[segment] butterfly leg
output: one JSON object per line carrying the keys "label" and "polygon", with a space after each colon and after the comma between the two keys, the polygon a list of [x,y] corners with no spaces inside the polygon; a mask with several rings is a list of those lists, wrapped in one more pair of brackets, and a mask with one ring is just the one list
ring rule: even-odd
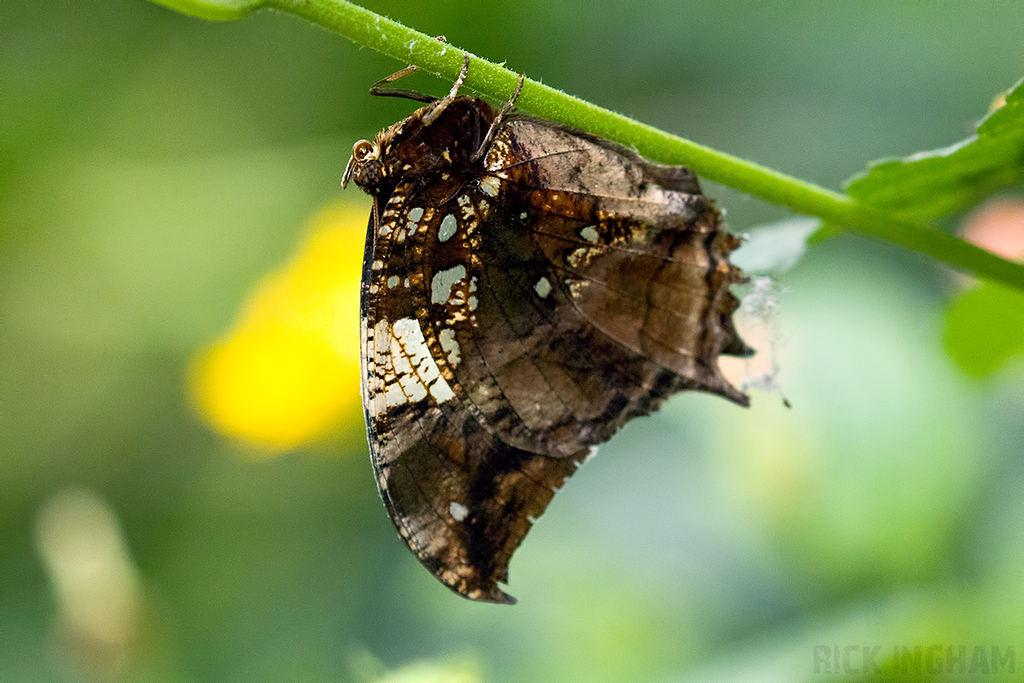
{"label": "butterfly leg", "polygon": [[422,121],[425,126],[429,126],[447,107],[457,96],[458,91],[461,87],[468,73],[470,57],[468,52],[464,54],[464,63],[459,76],[454,83],[448,95],[442,99],[437,101],[433,108],[423,116]]}
{"label": "butterfly leg", "polygon": [[488,131],[485,137],[471,159],[473,163],[485,155],[493,142],[496,135],[507,114],[511,111],[524,85],[525,75],[520,74],[517,86],[512,96],[505,104],[490,126]]}

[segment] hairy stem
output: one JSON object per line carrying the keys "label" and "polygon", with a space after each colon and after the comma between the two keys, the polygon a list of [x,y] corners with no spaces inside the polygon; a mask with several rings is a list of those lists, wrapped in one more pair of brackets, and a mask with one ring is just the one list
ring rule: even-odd
{"label": "hairy stem", "polygon": [[[571,96],[563,92],[527,79],[516,104],[517,108],[543,118],[570,125],[630,146],[650,159],[664,163],[686,165],[705,178],[867,236],[891,242],[926,255],[962,271],[1024,290],[1024,267],[953,236],[857,202],[845,195],[670,134]],[[465,52],[344,0],[157,0],[183,11],[213,19],[235,18],[261,7],[272,7],[303,17],[355,42],[450,81],[457,79]],[[518,74],[472,55],[465,87],[499,102],[506,100],[516,87]]]}

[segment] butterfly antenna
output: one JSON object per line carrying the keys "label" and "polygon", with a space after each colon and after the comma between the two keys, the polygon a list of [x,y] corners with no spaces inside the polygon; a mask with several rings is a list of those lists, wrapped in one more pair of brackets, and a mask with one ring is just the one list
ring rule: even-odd
{"label": "butterfly antenna", "polygon": [[375,96],[400,97],[422,102],[429,103],[437,102],[438,98],[412,90],[404,89],[386,88],[385,85],[399,79],[416,71],[417,67],[414,65],[410,65],[373,84],[370,90],[370,94]]}

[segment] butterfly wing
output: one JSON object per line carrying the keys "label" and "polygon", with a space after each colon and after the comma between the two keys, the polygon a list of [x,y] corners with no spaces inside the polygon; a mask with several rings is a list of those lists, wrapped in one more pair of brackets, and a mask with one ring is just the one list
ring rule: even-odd
{"label": "butterfly wing", "polygon": [[740,242],[721,228],[721,215],[712,201],[701,193],[695,176],[688,168],[657,165],[614,143],[548,122],[524,117],[507,123],[486,159],[489,179],[514,210],[520,210],[534,243],[545,254],[575,310],[609,339],[679,376],[677,389],[695,389],[718,394],[745,406],[749,400],[721,375],[717,362],[719,354],[747,356],[753,352],[739,339],[731,317],[739,303],[728,287],[744,280],[739,270],[728,262],[728,255]]}
{"label": "butterfly wing", "polygon": [[685,168],[657,166],[613,144],[541,121],[520,118],[505,125],[486,156],[484,174],[478,167],[399,183],[368,230],[362,306],[363,390],[372,459],[380,492],[399,533],[420,561],[453,591],[475,600],[513,602],[496,584],[506,582],[509,559],[557,489],[597,445],[632,418],[655,410],[667,397],[683,389],[708,390],[745,405],[747,398],[721,377],[716,364],[719,353],[748,354],[730,323],[736,301],[727,288],[742,278],[726,257],[737,241],[719,228],[720,215]]}
{"label": "butterfly wing", "polygon": [[479,318],[492,314],[492,299],[482,292],[478,300],[471,290],[487,283],[479,262],[463,260],[465,244],[452,238],[448,249],[439,238],[451,230],[451,212],[460,208],[457,199],[431,207],[430,191],[416,193],[417,206],[411,206],[414,184],[400,184],[391,197],[376,228],[372,219],[369,229],[362,304],[363,391],[372,462],[380,492],[398,532],[419,560],[440,580],[457,593],[473,599],[504,603],[515,602],[496,585],[507,582],[508,562],[535,519],[588,452],[583,448],[554,459],[543,452],[517,447],[515,439],[503,439],[500,412],[507,409],[495,376],[489,383],[465,383],[465,367],[477,372],[488,362],[473,345],[471,335]]}

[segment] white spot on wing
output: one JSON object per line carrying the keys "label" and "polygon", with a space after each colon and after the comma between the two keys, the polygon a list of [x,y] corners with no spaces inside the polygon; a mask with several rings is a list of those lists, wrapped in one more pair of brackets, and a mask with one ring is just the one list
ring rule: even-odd
{"label": "white spot on wing", "polygon": [[384,393],[384,402],[387,407],[402,405],[408,400],[402,390],[402,386],[399,382],[395,382],[388,385]]}
{"label": "white spot on wing", "polygon": [[397,275],[393,275],[388,278],[387,284],[390,289],[398,285],[399,278]]}
{"label": "white spot on wing", "polygon": [[418,321],[411,317],[397,320],[391,327],[390,343],[387,350],[394,375],[383,390],[384,402],[387,408],[424,399],[428,393],[439,403],[454,397],[451,388],[440,374],[440,369],[430,353]]}
{"label": "white spot on wing", "polygon": [[437,272],[433,277],[431,283],[431,303],[445,303],[451,298],[451,287],[466,276],[466,267],[460,264],[449,269]]}
{"label": "white spot on wing", "polygon": [[438,402],[444,402],[453,398],[454,394],[451,388],[443,377],[438,376],[435,382],[430,387],[430,394]]}
{"label": "white spot on wing", "polygon": [[416,370],[424,359],[430,359],[429,352],[417,321],[412,318],[401,318],[392,325],[392,336],[390,348],[391,361],[396,379],[389,384],[386,391],[385,400],[389,407],[422,400],[427,394],[425,382],[417,374]]}
{"label": "white spot on wing", "polygon": [[547,277],[541,277],[534,286],[536,293],[542,298],[546,298],[551,291],[551,284]]}
{"label": "white spot on wing", "polygon": [[449,506],[449,511],[451,515],[456,521],[461,522],[465,520],[468,515],[468,508],[464,505],[456,501],[452,501]]}
{"label": "white spot on wing", "polygon": [[481,191],[492,197],[496,197],[500,189],[500,181],[498,178],[491,176],[487,176],[480,180],[479,184]]}
{"label": "white spot on wing", "polygon": [[599,234],[596,229],[594,225],[588,225],[580,230],[580,236],[589,242],[593,243],[597,243],[599,239]]}
{"label": "white spot on wing", "polygon": [[381,415],[386,412],[387,404],[386,396],[378,373],[383,371],[387,364],[390,351],[390,326],[387,318],[382,318],[370,329],[366,323],[367,331],[367,340],[366,355],[367,371],[366,376],[368,385],[365,389],[366,395],[369,399],[367,403],[370,414],[374,416]]}
{"label": "white spot on wing", "polygon": [[444,328],[439,335],[439,340],[442,348],[447,355],[449,365],[453,368],[457,367],[461,359],[461,348],[455,338],[455,331],[451,328]]}
{"label": "white spot on wing", "polygon": [[458,226],[457,220],[453,214],[448,214],[443,219],[438,229],[438,238],[440,242],[445,242],[455,234]]}
{"label": "white spot on wing", "polygon": [[424,209],[420,207],[415,207],[410,210],[408,216],[408,221],[415,223],[419,221],[423,217]]}

